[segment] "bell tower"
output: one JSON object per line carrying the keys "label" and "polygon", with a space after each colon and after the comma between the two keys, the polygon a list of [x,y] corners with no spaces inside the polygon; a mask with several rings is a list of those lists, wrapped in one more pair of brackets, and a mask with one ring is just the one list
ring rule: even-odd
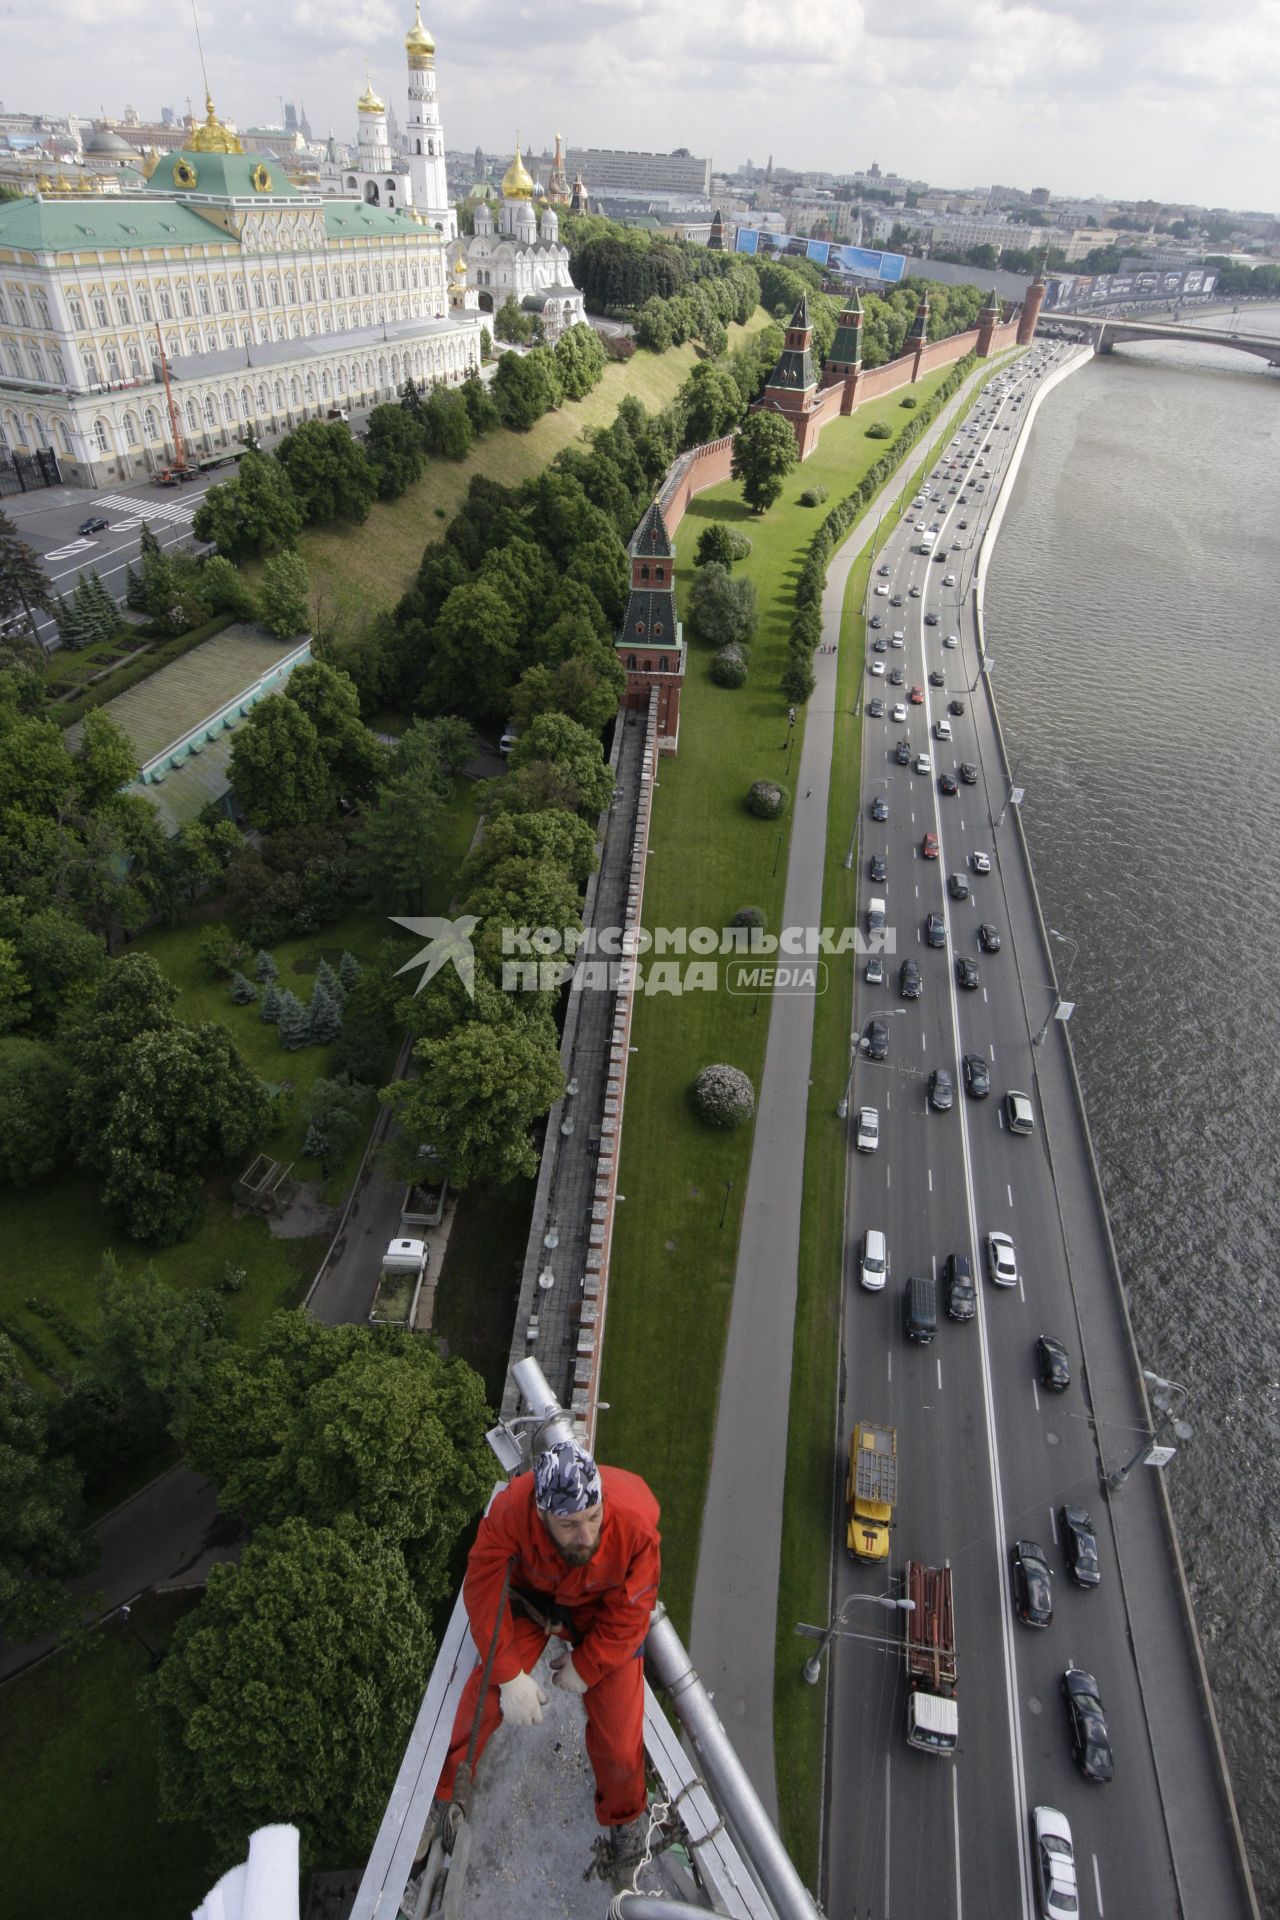
{"label": "bell tower", "polygon": [[406,130],[414,210],[424,222],[450,240],[457,237],[457,217],[448,195],[443,135],[439,116],[435,70],[435,41],[421,19],[420,0],[415,0],[415,21],[405,39],[408,68],[408,118]]}

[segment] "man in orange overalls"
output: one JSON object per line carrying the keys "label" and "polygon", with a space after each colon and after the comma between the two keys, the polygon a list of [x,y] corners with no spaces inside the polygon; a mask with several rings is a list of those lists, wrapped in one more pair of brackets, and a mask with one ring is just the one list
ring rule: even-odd
{"label": "man in orange overalls", "polygon": [[618,1857],[632,1853],[646,1804],[643,1735],[643,1643],[657,1596],[660,1568],[659,1506],[643,1479],[619,1468],[601,1467],[578,1445],[566,1440],[538,1456],[533,1472],[519,1475],[497,1496],[482,1520],[468,1562],[462,1594],[480,1661],[464,1689],[436,1794],[436,1808],[453,1797],[455,1775],[470,1742],[485,1665],[497,1634],[477,1735],[475,1760],[501,1719],[518,1728],[541,1723],[545,1696],[531,1673],[553,1633],[567,1643],[552,1662],[554,1685],[582,1699],[587,1721],[586,1745],[595,1778],[595,1809]]}

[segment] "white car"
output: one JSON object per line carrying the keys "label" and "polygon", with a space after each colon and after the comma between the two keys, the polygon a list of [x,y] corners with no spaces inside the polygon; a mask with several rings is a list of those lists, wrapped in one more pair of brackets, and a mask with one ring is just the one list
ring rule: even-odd
{"label": "white car", "polygon": [[861,1152],[874,1152],[878,1150],[879,1138],[879,1121],[878,1110],[872,1107],[859,1108],[855,1141],[856,1149]]}
{"label": "white car", "polygon": [[905,647],[905,630],[893,630],[891,637],[891,644],[893,648],[898,649]]}
{"label": "white car", "polygon": [[896,722],[905,722],[907,719],[907,708],[905,703],[899,702],[893,706],[891,717]]}
{"label": "white car", "polygon": [[872,676],[883,676],[885,672],[885,665],[883,660],[877,657],[871,661],[869,670]]}
{"label": "white car", "polygon": [[867,984],[880,985],[884,983],[884,963],[882,954],[873,954],[867,960],[865,972],[865,977]]}
{"label": "white car", "polygon": [[970,862],[973,872],[980,874],[989,874],[991,870],[991,858],[985,851],[974,851],[970,857]]}
{"label": "white car", "polygon": [[986,1236],[986,1253],[989,1278],[994,1285],[1011,1288],[1017,1286],[1019,1278],[1014,1244],[1010,1236],[1002,1232],[992,1231]]}
{"label": "white car", "polygon": [[890,590],[888,585],[882,583],[875,586],[875,594],[879,596],[888,597]]}
{"label": "white car", "polygon": [[925,752],[921,752],[916,755],[915,766],[915,773],[928,775],[932,773],[932,764],[931,755]]}
{"label": "white car", "polygon": [[1069,1823],[1062,1813],[1051,1807],[1039,1806],[1033,1810],[1034,1865],[1039,1911],[1044,1920],[1078,1920],[1079,1904],[1073,1844]]}
{"label": "white car", "polygon": [[943,578],[943,586],[952,586],[956,584],[956,576],[952,573],[947,573]]}
{"label": "white car", "polygon": [[943,741],[952,739],[952,728],[949,720],[944,717],[934,722],[934,736],[939,740]]}
{"label": "white car", "polygon": [[959,647],[959,636],[953,633],[945,635],[943,643],[945,649],[953,650]]}
{"label": "white car", "polygon": [[863,1237],[860,1267],[860,1279],[863,1289],[880,1292],[885,1287],[888,1268],[887,1245],[884,1233],[878,1230],[868,1230]]}

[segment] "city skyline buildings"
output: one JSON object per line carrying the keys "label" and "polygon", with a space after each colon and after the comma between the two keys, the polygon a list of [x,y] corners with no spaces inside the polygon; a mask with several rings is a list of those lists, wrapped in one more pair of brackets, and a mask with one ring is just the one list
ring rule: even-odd
{"label": "city skyline buildings", "polygon": [[[1226,19],[1197,0],[1149,0],[1114,17],[1081,0],[1010,10],[997,3],[964,15],[927,9],[906,19],[876,0],[852,15],[831,1],[754,16],[715,0],[695,17],[663,0],[640,12],[552,15],[515,49],[509,13],[478,0],[465,13],[429,7],[424,19],[436,41],[451,149],[513,150],[517,131],[537,149],[563,127],[569,145],[709,152],[720,172],[767,148],[795,169],[853,173],[875,152],[885,168],[952,188],[1013,179],[1026,186],[1049,180],[1058,194],[1242,209],[1267,208],[1277,186],[1270,132],[1280,114],[1280,64],[1258,0]],[[222,113],[244,127],[277,120],[281,97],[304,100],[315,137],[353,138],[352,107],[368,63],[375,86],[390,87],[401,70],[410,9],[400,0],[364,0],[355,11],[332,0],[309,0],[253,22],[210,6],[200,17],[209,85]],[[6,110],[119,117],[130,101],[150,120],[164,103],[204,94],[190,19],[126,6],[87,31],[68,0],[50,0],[38,15],[17,15],[7,24]]]}

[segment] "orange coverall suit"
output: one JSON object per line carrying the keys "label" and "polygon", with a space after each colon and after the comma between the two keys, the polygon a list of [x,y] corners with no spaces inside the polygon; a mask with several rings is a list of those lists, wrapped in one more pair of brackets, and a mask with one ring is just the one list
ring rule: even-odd
{"label": "orange coverall suit", "polygon": [[[625,1469],[601,1466],[603,1517],[599,1548],[587,1566],[570,1566],[561,1558],[534,1505],[534,1474],[521,1474],[496,1497],[481,1523],[468,1562],[462,1593],[480,1660],[463,1691],[436,1797],[451,1800],[456,1771],[466,1754],[508,1562],[514,1558],[510,1582],[568,1610],[572,1622],[573,1665],[588,1689],[582,1697],[587,1719],[586,1744],[596,1782],[595,1807],[600,1825],[621,1825],[636,1819],[645,1809],[642,1645],[657,1596],[660,1568],[659,1506],[645,1482]],[[533,1668],[547,1643],[549,1634],[507,1598],[477,1737],[476,1760],[501,1719],[498,1686]]]}

